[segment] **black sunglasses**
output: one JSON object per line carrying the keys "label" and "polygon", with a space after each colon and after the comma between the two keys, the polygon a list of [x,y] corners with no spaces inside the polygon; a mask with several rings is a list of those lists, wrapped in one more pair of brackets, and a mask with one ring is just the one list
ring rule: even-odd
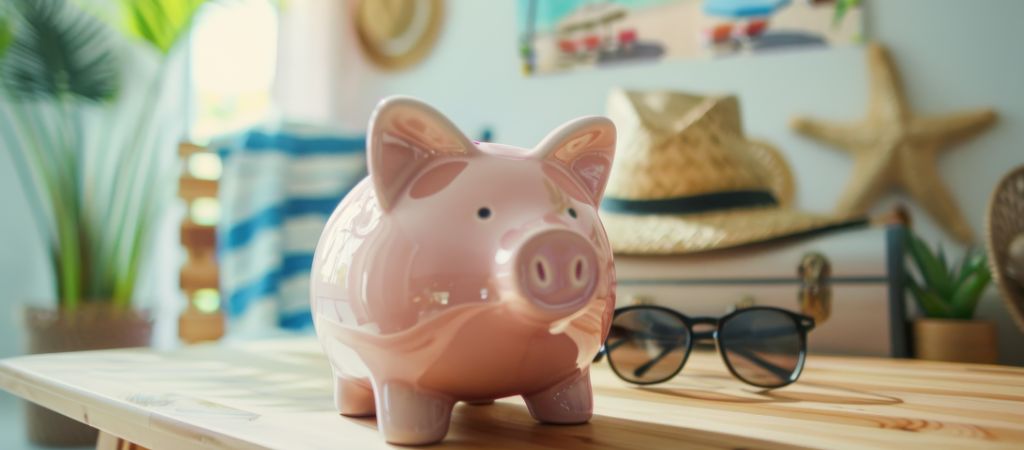
{"label": "black sunglasses", "polygon": [[[622,380],[641,385],[661,383],[672,378],[683,368],[696,342],[713,340],[729,371],[737,378],[751,385],[766,388],[779,388],[795,382],[801,373],[807,354],[806,335],[815,325],[813,318],[782,309],[771,307],[752,307],[739,309],[721,318],[703,317],[691,318],[669,308],[651,305],[636,305],[616,309],[607,340],[594,361],[607,354],[611,368]],[[708,331],[694,331],[694,326],[712,326]]]}

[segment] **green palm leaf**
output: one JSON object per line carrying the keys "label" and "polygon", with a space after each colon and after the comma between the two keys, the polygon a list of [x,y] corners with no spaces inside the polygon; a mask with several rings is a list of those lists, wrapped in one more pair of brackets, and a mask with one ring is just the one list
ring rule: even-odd
{"label": "green palm leaf", "polygon": [[82,12],[65,0],[16,0],[13,5],[16,28],[0,69],[5,87],[12,98],[27,99],[61,98],[69,95],[83,100],[98,101],[108,100],[115,95],[119,87],[118,62],[113,47],[113,37],[109,29],[98,19]]}
{"label": "green palm leaf", "polygon": [[205,0],[122,0],[127,31],[154,46],[163,54],[167,54],[187,32],[196,13]]}

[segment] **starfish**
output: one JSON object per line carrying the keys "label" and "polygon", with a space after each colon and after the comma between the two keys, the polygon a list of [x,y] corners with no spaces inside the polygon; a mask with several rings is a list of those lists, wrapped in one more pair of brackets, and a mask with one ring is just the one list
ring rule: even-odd
{"label": "starfish", "polygon": [[855,123],[839,123],[801,117],[794,118],[791,125],[796,131],[841,149],[852,155],[854,162],[853,173],[837,204],[837,213],[844,215],[864,214],[883,194],[896,187],[903,188],[954,237],[965,244],[974,241],[973,232],[950,192],[941,179],[936,162],[940,150],[978,134],[995,122],[996,114],[991,108],[985,108],[932,117],[918,117],[910,110],[898,73],[886,51],[882,46],[873,44],[866,49],[870,88],[867,116]]}

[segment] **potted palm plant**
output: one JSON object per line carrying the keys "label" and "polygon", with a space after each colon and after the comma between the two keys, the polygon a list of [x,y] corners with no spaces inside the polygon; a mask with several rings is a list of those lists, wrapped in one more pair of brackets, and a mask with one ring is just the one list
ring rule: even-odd
{"label": "potted palm plant", "polygon": [[[43,232],[55,281],[52,294],[57,299],[48,305],[25,308],[28,350],[33,353],[139,346],[149,345],[153,324],[148,314],[133,303],[139,278],[150,256],[155,227],[173,192],[174,142],[181,137],[185,126],[180,99],[169,76],[179,66],[183,39],[202,0],[121,0],[118,11],[103,10],[85,11],[68,0],[14,0],[0,5],[0,141],[9,153],[38,229]],[[29,438],[44,445],[74,445],[95,441],[96,431],[37,406],[28,408]],[[117,25],[112,26],[106,19],[116,15]],[[132,38],[118,40],[118,30]]]}
{"label": "potted palm plant", "polygon": [[905,239],[910,263],[906,283],[924,316],[914,321],[914,346],[915,356],[922,359],[963,362],[996,363],[998,356],[995,324],[990,321],[976,320],[974,316],[978,302],[991,280],[986,254],[979,249],[970,249],[957,266],[950,264],[940,245],[934,253],[921,238],[908,231]]}

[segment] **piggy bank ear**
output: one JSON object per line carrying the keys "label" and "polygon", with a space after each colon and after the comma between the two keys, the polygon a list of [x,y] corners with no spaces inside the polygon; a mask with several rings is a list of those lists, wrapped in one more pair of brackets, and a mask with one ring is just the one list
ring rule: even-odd
{"label": "piggy bank ear", "polygon": [[592,116],[577,119],[569,122],[556,129],[543,139],[534,152],[537,156],[560,164],[574,174],[587,190],[594,205],[600,204],[613,160],[616,138],[616,131],[613,122],[606,117]]}
{"label": "piggy bank ear", "polygon": [[380,103],[371,117],[368,135],[368,169],[381,207],[386,211],[391,209],[406,186],[428,163],[437,159],[470,154],[479,151],[444,115],[424,103],[408,97],[390,97]]}

